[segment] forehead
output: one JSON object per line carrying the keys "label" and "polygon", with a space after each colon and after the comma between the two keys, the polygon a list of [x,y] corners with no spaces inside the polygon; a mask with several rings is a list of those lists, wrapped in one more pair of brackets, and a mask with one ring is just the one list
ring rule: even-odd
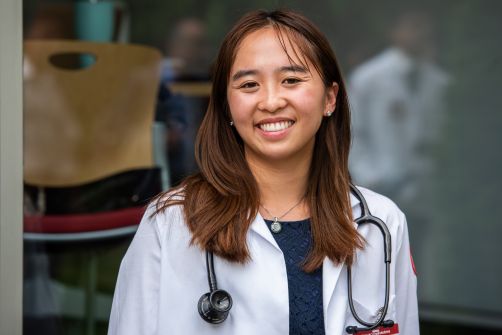
{"label": "forehead", "polygon": [[241,65],[246,65],[242,63],[259,63],[265,61],[270,61],[273,59],[285,63],[299,65],[309,69],[310,62],[307,56],[302,52],[301,48],[298,44],[299,36],[295,36],[286,29],[276,29],[270,26],[259,29],[248,34],[241,40],[237,47],[233,61],[232,68]]}

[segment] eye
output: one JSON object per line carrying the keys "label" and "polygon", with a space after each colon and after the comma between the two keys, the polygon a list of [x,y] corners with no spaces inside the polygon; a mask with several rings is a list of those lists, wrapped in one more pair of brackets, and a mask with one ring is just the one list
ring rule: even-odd
{"label": "eye", "polygon": [[241,89],[250,90],[257,87],[258,85],[257,83],[252,81],[249,81],[242,84],[237,88]]}
{"label": "eye", "polygon": [[302,79],[294,77],[288,77],[283,80],[283,83],[287,85],[294,85],[299,83],[303,81]]}

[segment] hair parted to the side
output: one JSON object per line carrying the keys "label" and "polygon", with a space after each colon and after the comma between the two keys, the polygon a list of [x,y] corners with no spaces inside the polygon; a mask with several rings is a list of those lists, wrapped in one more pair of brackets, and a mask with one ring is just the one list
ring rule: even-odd
{"label": "hair parted to the side", "polygon": [[198,132],[195,153],[200,172],[185,179],[178,188],[158,197],[157,213],[173,205],[182,204],[186,222],[192,234],[192,243],[230,261],[244,263],[250,259],[246,241],[247,232],[258,212],[260,203],[258,185],[245,159],[243,143],[235,128],[229,126],[230,114],[227,98],[227,88],[233,63],[240,43],[247,35],[262,28],[273,27],[284,47],[286,42],[295,46],[295,59],[306,60],[312,63],[328,88],[335,82],[339,85],[336,108],[332,116],[324,119],[317,133],[306,193],[306,200],[310,209],[313,243],[304,265],[304,270],[310,272],[320,267],[326,255],[335,263],[345,262],[351,265],[356,249],[363,247],[363,241],[353,225],[350,198],[348,159],[350,144],[350,114],[346,91],[337,60],[325,36],[304,16],[288,10],[277,10],[272,12],[254,11],[242,17],[225,37],[213,68],[213,85],[208,109]]}

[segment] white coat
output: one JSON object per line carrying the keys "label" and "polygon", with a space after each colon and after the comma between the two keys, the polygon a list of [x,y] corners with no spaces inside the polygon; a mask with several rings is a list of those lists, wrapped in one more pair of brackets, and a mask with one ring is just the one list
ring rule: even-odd
{"label": "white coat", "polygon": [[[200,297],[209,290],[208,286],[204,252],[190,244],[190,234],[184,221],[181,208],[177,206],[171,207],[163,213],[150,218],[153,209],[150,205],[122,262],[115,291],[109,326],[108,335],[183,335],[198,334],[245,335],[249,334],[284,335],[289,333],[289,317],[288,284],[284,257],[262,217],[257,215],[246,237],[252,261],[244,265],[231,263],[215,256],[215,271],[219,287],[230,293],[233,299],[233,306],[226,321],[218,325],[209,324],[200,317],[197,310],[197,304]],[[395,204],[388,199],[364,188],[360,188],[372,213],[386,222],[392,237],[392,251],[390,301],[387,317],[399,324],[399,334],[419,335],[416,287],[416,280],[411,259],[407,228],[405,217]],[[357,257],[352,269],[353,297],[358,314],[366,320],[374,320],[384,300],[385,272],[382,235],[376,226],[363,225],[357,229],[367,242],[365,249],[357,252]],[[343,335],[347,325],[359,325],[352,316],[348,306],[346,266],[333,264],[329,259],[324,259],[322,276],[325,331],[327,335]],[[351,195],[354,217],[358,217],[360,211],[357,199]]]}

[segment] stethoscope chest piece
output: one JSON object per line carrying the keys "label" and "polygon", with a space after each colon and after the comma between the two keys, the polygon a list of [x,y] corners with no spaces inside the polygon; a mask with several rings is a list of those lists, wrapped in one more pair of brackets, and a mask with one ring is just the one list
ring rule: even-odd
{"label": "stethoscope chest piece", "polygon": [[216,290],[205,294],[199,299],[198,306],[198,311],[201,317],[206,321],[210,323],[217,324],[225,321],[228,316],[230,310],[232,306],[232,299],[229,293],[223,290]]}
{"label": "stethoscope chest piece", "polygon": [[216,277],[214,271],[214,266],[213,253],[206,250],[206,265],[210,292],[203,294],[198,302],[198,311],[203,320],[212,324],[219,324],[226,320],[233,303],[230,295],[227,291],[219,289],[217,287]]}

